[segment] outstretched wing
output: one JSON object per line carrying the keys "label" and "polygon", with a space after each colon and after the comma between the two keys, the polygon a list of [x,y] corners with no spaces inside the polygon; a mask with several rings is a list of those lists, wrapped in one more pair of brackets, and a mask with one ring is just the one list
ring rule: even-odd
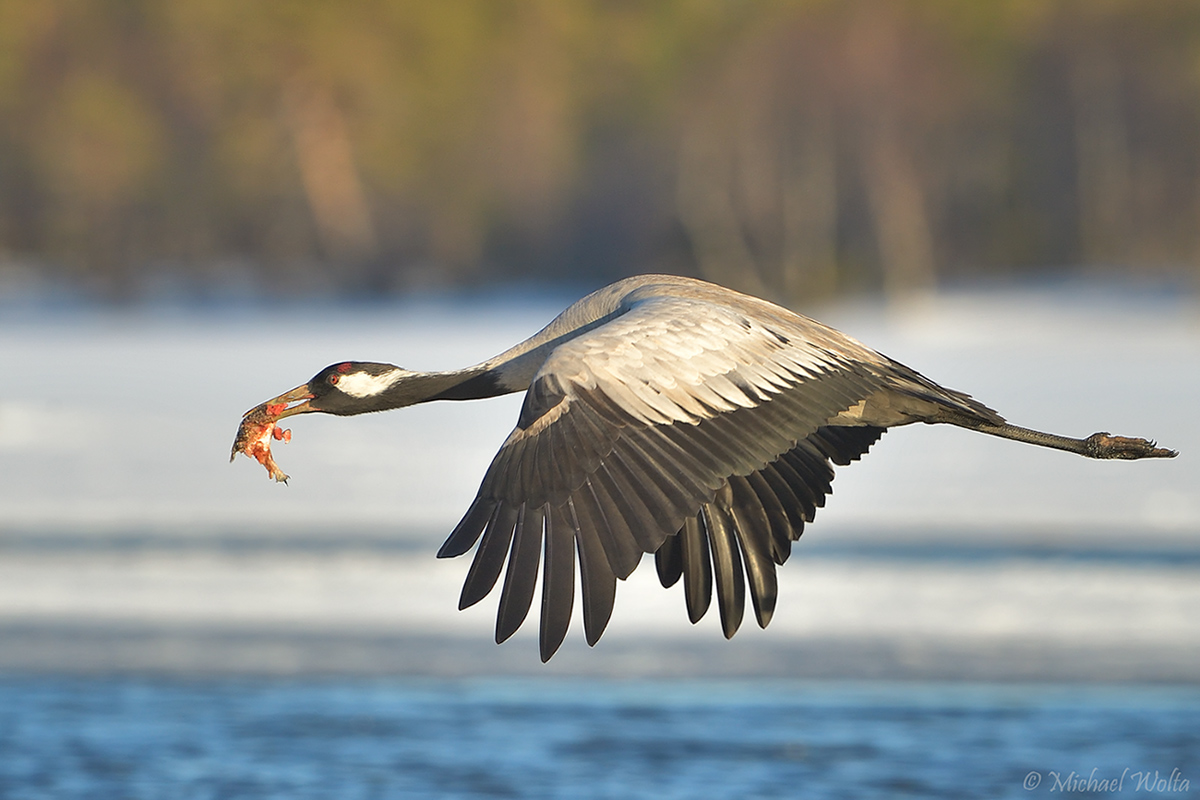
{"label": "outstretched wing", "polygon": [[564,638],[571,615],[577,552],[587,641],[597,641],[611,615],[617,578],[626,579],[646,553],[660,552],[660,576],[682,575],[693,621],[708,607],[705,568],[715,576],[726,636],[736,630],[743,593],[739,549],[744,555],[759,622],[765,625],[774,606],[774,570],[828,491],[832,473],[828,458],[843,464],[863,453],[883,431],[878,427],[832,429],[826,423],[895,381],[894,363],[822,326],[765,303],[750,313],[716,302],[673,296],[653,296],[633,302],[623,314],[556,347],[533,378],[516,427],[495,457],[468,512],[439,551],[440,557],[461,555],[480,542],[461,594],[460,609],[476,603],[490,592],[507,562],[496,627],[498,643],[513,634],[527,616],[542,563],[541,655],[548,660]]}
{"label": "outstretched wing", "polygon": [[668,537],[655,553],[658,575],[664,587],[671,587],[683,577],[686,606],[692,623],[699,621],[710,607],[714,578],[721,623],[726,638],[732,637],[742,622],[745,600],[744,568],[758,625],[765,628],[772,617],[778,592],[774,566],[783,564],[790,554],[791,542],[799,538],[806,522],[812,522],[817,508],[823,506],[835,474],[830,463],[845,465],[859,458],[885,431],[884,427],[865,426],[861,427],[821,427],[776,460],[748,476],[731,476],[726,484],[695,518],[687,520],[679,536]]}

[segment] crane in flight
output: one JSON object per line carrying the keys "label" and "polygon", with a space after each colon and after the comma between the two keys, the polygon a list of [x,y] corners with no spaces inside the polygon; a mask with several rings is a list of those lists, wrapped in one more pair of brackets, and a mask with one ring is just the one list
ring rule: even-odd
{"label": "crane in flight", "polygon": [[438,552],[438,557],[457,557],[477,548],[460,596],[460,610],[483,600],[504,574],[496,625],[496,642],[503,642],[521,626],[531,607],[541,571],[540,655],[546,662],[564,640],[572,616],[577,560],[587,644],[596,644],[613,613],[617,580],[627,578],[646,554],[654,553],[660,583],[669,588],[682,579],[688,616],[694,624],[706,614],[715,595],[724,635],[732,638],[743,618],[747,585],[757,623],[765,628],[774,613],[777,591],[776,571],[830,492],[834,467],[859,459],[888,428],[915,423],[945,424],[1098,459],[1171,458],[1177,453],[1146,440],[1099,433],[1078,439],[1017,427],[966,394],[945,388],[832,328],[761,299],[692,278],[646,274],[616,282],[572,304],[538,333],[488,361],[459,370],[422,373],[383,363],[344,361],[325,368],[304,384],[246,412],[233,449],[259,459],[278,480],[287,480],[270,455],[271,438],[291,438],[275,422],[288,416],[316,412],[345,416],[399,408],[435,400],[463,400],[526,392],[516,426],[494,458],[471,505]]}

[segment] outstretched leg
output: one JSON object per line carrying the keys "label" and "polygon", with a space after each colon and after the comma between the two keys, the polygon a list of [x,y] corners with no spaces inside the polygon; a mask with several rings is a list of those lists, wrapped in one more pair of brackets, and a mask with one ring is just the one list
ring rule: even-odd
{"label": "outstretched leg", "polygon": [[1097,459],[1115,459],[1172,458],[1178,455],[1177,451],[1157,447],[1155,442],[1144,439],[1113,436],[1106,432],[1096,433],[1084,439],[1078,439],[1036,431],[1009,424],[998,425],[971,420],[956,421],[952,423],[984,433],[1004,438],[1062,450]]}

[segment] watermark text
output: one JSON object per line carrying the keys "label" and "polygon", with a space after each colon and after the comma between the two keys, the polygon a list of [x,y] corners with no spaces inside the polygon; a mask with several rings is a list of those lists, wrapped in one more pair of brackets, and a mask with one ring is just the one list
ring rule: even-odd
{"label": "watermark text", "polygon": [[1190,780],[1182,775],[1177,767],[1166,774],[1158,770],[1137,770],[1127,766],[1118,774],[1104,774],[1096,767],[1089,773],[1050,771],[1029,771],[1023,781],[1023,788],[1031,792],[1039,789],[1053,793],[1120,793],[1124,791],[1163,794],[1187,792],[1191,790]]}

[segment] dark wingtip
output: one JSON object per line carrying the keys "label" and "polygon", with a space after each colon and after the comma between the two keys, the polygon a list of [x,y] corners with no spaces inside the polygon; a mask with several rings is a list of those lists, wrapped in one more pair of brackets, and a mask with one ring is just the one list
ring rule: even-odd
{"label": "dark wingtip", "polygon": [[492,591],[498,576],[489,575],[486,579],[479,578],[479,574],[476,570],[472,569],[464,583],[460,596],[458,608],[464,610],[478,603]]}
{"label": "dark wingtip", "polygon": [[585,624],[585,638],[588,646],[593,647],[598,643],[607,625],[607,620],[606,620],[598,626],[598,630],[591,627]]}
{"label": "dark wingtip", "polygon": [[522,609],[520,605],[515,606],[511,603],[506,603],[502,600],[496,621],[495,638],[496,643],[500,644],[506,641],[514,635],[524,622],[528,615],[528,606]]}
{"label": "dark wingtip", "polygon": [[463,555],[474,545],[487,526],[498,503],[478,496],[461,520],[437,552],[437,558],[450,558]]}
{"label": "dark wingtip", "polygon": [[546,663],[552,658],[560,647],[565,637],[565,630],[564,635],[548,637],[544,636],[541,638],[539,650],[541,663]]}
{"label": "dark wingtip", "polygon": [[680,544],[678,534],[667,537],[655,553],[656,570],[661,584],[664,588],[669,588],[679,581],[683,573],[682,549]]}
{"label": "dark wingtip", "polygon": [[589,647],[594,647],[602,637],[611,618],[615,602],[615,579],[610,579],[612,583],[602,586],[598,586],[594,583],[584,589],[584,601],[583,616],[585,639]]}

